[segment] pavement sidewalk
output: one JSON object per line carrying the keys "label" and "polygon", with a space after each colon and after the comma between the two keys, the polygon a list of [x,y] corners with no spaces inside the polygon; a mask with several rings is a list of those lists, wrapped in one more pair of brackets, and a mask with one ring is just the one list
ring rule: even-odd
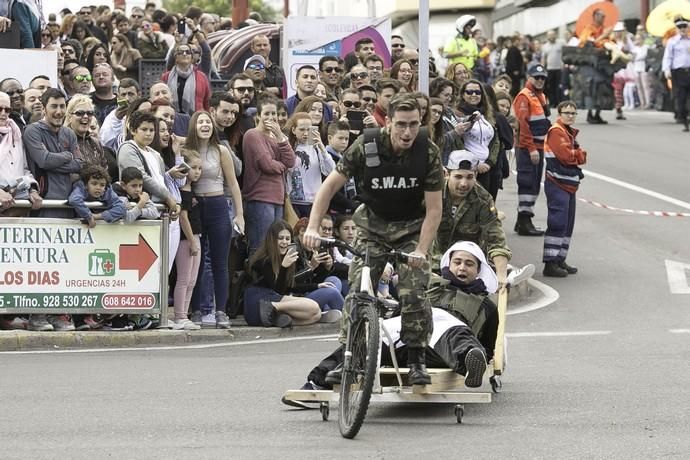
{"label": "pavement sidewalk", "polygon": [[[291,329],[252,327],[246,325],[242,316],[231,320],[232,324],[231,329],[204,329],[196,331],[176,331],[165,329],[120,332],[110,331],[41,332],[23,331],[0,331],[0,352],[75,349],[97,349],[175,346],[211,343],[250,341],[254,340],[336,334],[340,323],[319,323],[307,326],[298,326]],[[508,305],[508,309],[521,308],[538,301],[542,295],[541,291],[531,286],[531,279],[511,288]]]}

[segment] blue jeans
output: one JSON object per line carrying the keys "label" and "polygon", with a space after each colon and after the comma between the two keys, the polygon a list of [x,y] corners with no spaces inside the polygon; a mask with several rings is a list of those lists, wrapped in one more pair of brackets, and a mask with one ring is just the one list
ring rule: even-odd
{"label": "blue jeans", "polygon": [[341,293],[342,287],[342,283],[340,279],[334,276],[330,276],[325,279],[326,282],[330,282],[334,284],[336,288],[319,288],[306,294],[306,297],[316,301],[319,305],[321,311],[334,310],[342,310],[344,303],[344,299]]}
{"label": "blue jeans", "polygon": [[244,214],[246,229],[246,233],[248,240],[250,257],[255,252],[262,243],[269,228],[274,221],[283,219],[283,205],[256,201],[249,201],[245,203]]}
{"label": "blue jeans", "polygon": [[209,249],[208,240],[205,240],[201,247],[203,253],[197,277],[197,282],[194,288],[190,305],[192,311],[200,311],[205,315],[214,312],[214,289],[213,274],[211,266],[211,258]]}
{"label": "blue jeans", "polygon": [[[232,226],[228,212],[228,204],[223,195],[210,197],[197,197],[200,208],[203,231],[201,241],[202,249],[207,243],[210,256],[213,281],[213,290],[215,297],[216,311],[225,311],[229,293],[229,283],[228,260],[232,230]],[[208,274],[200,269],[201,280],[196,282],[204,287],[204,279],[208,279]]]}

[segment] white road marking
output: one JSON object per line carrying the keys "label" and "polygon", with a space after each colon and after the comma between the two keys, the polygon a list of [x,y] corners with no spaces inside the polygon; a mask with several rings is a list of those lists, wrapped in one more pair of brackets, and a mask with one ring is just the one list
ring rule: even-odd
{"label": "white road marking", "polygon": [[541,291],[543,297],[536,301],[525,306],[513,309],[508,308],[507,315],[514,315],[529,312],[547,307],[559,299],[559,294],[556,290],[545,284],[534,279],[530,279],[529,282],[531,286]]}
{"label": "white road marking", "polygon": [[588,170],[582,170],[586,176],[601,180],[651,197],[670,203],[685,209],[690,209],[690,203],[682,201],[677,199],[630,183]]}
{"label": "white road marking", "polygon": [[690,334],[690,329],[670,329],[669,332],[673,334]]}
{"label": "white road marking", "polygon": [[688,284],[687,274],[686,270],[690,270],[690,264],[670,260],[666,259],[665,261],[668,283],[672,294],[690,294],[690,287]]}
{"label": "white road marking", "polygon": [[267,339],[260,339],[249,341],[244,341],[228,342],[205,344],[168,346],[152,347],[125,347],[119,348],[85,349],[43,350],[11,351],[0,352],[0,356],[8,354],[29,354],[92,353],[115,352],[165,351],[174,350],[202,349],[206,349],[248,345],[277,343],[306,340],[322,339],[336,337],[335,335],[317,335],[313,336],[307,336]]}
{"label": "white road marking", "polygon": [[612,331],[563,331],[561,332],[522,332],[506,333],[506,337],[513,338],[520,338],[543,337],[560,337],[583,336],[596,336],[607,335],[612,334]]}

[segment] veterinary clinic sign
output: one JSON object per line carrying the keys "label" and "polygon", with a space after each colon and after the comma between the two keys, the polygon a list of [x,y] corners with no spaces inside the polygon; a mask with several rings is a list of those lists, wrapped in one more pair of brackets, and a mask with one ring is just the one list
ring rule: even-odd
{"label": "veterinary clinic sign", "polygon": [[33,313],[63,312],[70,313],[128,312],[139,310],[151,313],[160,311],[160,293],[164,291],[161,275],[162,260],[162,221],[142,221],[132,225],[102,223],[91,229],[78,221],[55,219],[0,219],[0,313],[22,312]]}

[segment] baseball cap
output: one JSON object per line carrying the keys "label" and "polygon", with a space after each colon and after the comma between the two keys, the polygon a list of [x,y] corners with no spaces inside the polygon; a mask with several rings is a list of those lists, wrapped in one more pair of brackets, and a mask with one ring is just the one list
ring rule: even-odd
{"label": "baseball cap", "polygon": [[255,62],[257,61],[266,66],[266,62],[263,56],[259,55],[253,55],[245,61],[244,65],[243,70],[246,70],[248,66],[251,62]]}
{"label": "baseball cap", "polygon": [[528,70],[528,76],[534,77],[537,76],[541,76],[545,77],[548,75],[546,69],[540,64],[535,64],[531,66],[530,66]]}
{"label": "baseball cap", "polygon": [[450,153],[446,168],[449,170],[456,170],[460,169],[467,170],[474,170],[477,166],[477,162],[473,154],[466,150],[455,150]]}

